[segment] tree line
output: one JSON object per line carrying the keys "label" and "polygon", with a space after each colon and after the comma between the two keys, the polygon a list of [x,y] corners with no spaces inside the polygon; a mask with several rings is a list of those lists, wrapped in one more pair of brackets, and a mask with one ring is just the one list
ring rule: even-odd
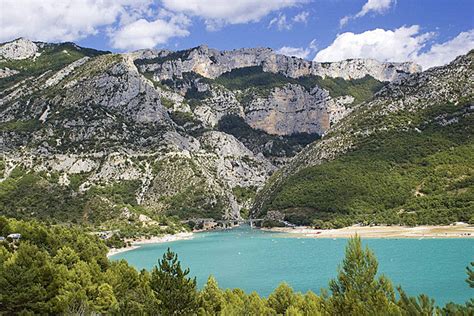
{"label": "tree line", "polygon": [[[36,314],[99,315],[473,315],[474,303],[472,299],[464,305],[450,303],[442,307],[436,307],[434,300],[422,294],[416,297],[409,297],[400,286],[395,289],[390,280],[377,274],[378,263],[374,253],[368,248],[364,249],[358,236],[348,241],[344,260],[339,268],[337,277],[330,281],[328,289],[318,295],[310,291],[303,293],[295,292],[288,284],[282,283],[266,299],[254,292],[248,294],[240,289],[221,289],[211,275],[202,290],[197,289],[196,279],[189,276],[190,271],[182,267],[177,255],[169,249],[151,271],[138,271],[125,261],[111,261],[106,258],[107,248],[101,240],[76,228],[69,228],[62,226],[50,226],[34,221],[23,221],[0,217],[0,235],[5,236],[14,232],[23,234],[19,241],[5,240],[0,243],[0,315],[31,315]],[[467,269],[469,287],[474,288],[474,262]]]}

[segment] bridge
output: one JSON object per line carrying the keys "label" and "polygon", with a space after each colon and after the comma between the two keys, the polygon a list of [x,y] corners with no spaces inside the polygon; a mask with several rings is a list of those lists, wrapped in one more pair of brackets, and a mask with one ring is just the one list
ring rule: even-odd
{"label": "bridge", "polygon": [[[263,222],[265,219],[262,218],[258,219],[227,219],[217,220],[210,218],[194,218],[182,222],[184,223],[189,222],[202,223],[204,227],[209,227],[209,228],[213,227],[218,226],[225,228],[232,227],[238,225],[245,224],[249,224],[251,228],[255,227],[255,224]],[[287,227],[295,227],[297,226],[287,221],[281,220],[274,220],[283,224]]]}

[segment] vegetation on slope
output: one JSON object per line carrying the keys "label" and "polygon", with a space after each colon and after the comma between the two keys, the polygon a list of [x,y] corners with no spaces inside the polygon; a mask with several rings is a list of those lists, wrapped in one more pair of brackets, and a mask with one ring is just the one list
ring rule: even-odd
{"label": "vegetation on slope", "polygon": [[337,97],[347,95],[354,96],[354,105],[370,99],[371,99],[375,93],[383,87],[384,83],[381,82],[368,75],[363,78],[359,79],[346,80],[342,78],[323,78],[319,76],[310,75],[297,78],[291,78],[279,73],[264,72],[262,66],[255,66],[251,67],[238,68],[223,74],[214,80],[216,82],[231,90],[246,90],[242,99],[249,98],[249,94],[266,97],[274,88],[281,87],[289,83],[301,85],[309,92],[316,86],[326,89],[332,97]]}
{"label": "vegetation on slope", "polygon": [[63,43],[61,44],[47,44],[44,48],[40,50],[41,54],[37,57],[19,60],[12,60],[8,59],[0,60],[0,68],[6,68],[19,71],[19,73],[5,78],[0,78],[0,91],[20,81],[29,77],[36,77],[48,71],[52,73],[59,70],[65,66],[83,57],[87,56],[91,57],[109,53],[88,48],[79,48],[73,43]]}
{"label": "vegetation on slope", "polygon": [[195,279],[190,277],[188,269],[183,269],[176,254],[168,250],[150,272],[143,270],[139,272],[124,261],[109,261],[106,257],[107,247],[95,236],[86,234],[79,230],[56,226],[47,226],[34,222],[25,222],[0,217],[0,235],[4,236],[13,233],[20,233],[23,237],[18,241],[7,240],[0,243],[0,313],[9,315],[44,314],[60,314],[145,315],[434,315],[471,315],[474,311],[473,300],[463,305],[450,303],[443,307],[436,307],[435,302],[425,295],[410,298],[399,286],[397,298],[391,281],[383,276],[377,276],[378,264],[374,254],[368,249],[363,249],[359,238],[350,240],[346,249],[346,255],[336,278],[330,281],[328,290],[321,297],[310,291],[304,294],[295,291],[288,285],[282,282],[267,299],[255,293],[247,294],[240,289],[220,289],[215,279],[211,276],[202,290],[197,289]]}
{"label": "vegetation on slope", "polygon": [[146,207],[159,213],[163,213],[169,216],[176,216],[181,219],[200,218],[211,218],[220,219],[226,212],[228,207],[225,201],[226,197],[219,183],[215,183],[209,180],[206,175],[215,171],[204,163],[189,158],[177,156],[169,156],[154,164],[154,171],[156,176],[152,186],[146,193],[151,198],[144,203]]}
{"label": "vegetation on slope", "polygon": [[[428,224],[447,224],[458,221],[474,223],[474,124],[474,117],[469,112],[470,102],[458,105],[434,106],[417,115],[420,122],[419,129],[379,132],[368,137],[352,151],[332,161],[301,170],[297,173],[287,178],[264,207],[265,210],[282,210],[289,220],[299,224],[308,224],[313,222],[316,226],[326,228],[347,226],[355,223],[376,224],[403,224],[407,225]],[[452,122],[445,126],[436,120],[446,115]]]}
{"label": "vegetation on slope", "polygon": [[159,57],[152,58],[138,59],[134,61],[135,65],[138,67],[143,65],[154,64],[161,64],[167,61],[176,60],[178,59],[183,60],[187,59],[191,51],[192,52],[195,48],[191,48],[189,49],[169,52],[169,54]]}
{"label": "vegetation on slope", "polygon": [[320,135],[303,133],[284,136],[272,135],[265,132],[265,131],[254,129],[246,123],[244,119],[236,115],[225,115],[218,121],[217,130],[230,134],[234,136],[250,149],[255,152],[262,149],[263,155],[267,157],[289,157],[293,156],[305,146],[318,139]]}
{"label": "vegetation on slope", "polygon": [[[135,196],[139,183],[135,181],[122,181],[100,186],[94,186],[84,192],[78,191],[79,186],[88,175],[84,174],[71,175],[69,185],[59,185],[59,174],[53,172],[49,174],[42,172],[38,173],[28,172],[17,167],[9,177],[0,183],[0,214],[19,219],[36,219],[47,223],[76,224],[93,229],[121,230],[118,234],[121,238],[126,238],[149,235],[159,235],[165,233],[173,233],[183,229],[178,220],[161,215],[157,215],[150,211],[138,205]],[[146,215],[156,222],[156,225],[145,225],[137,219],[141,213]]]}

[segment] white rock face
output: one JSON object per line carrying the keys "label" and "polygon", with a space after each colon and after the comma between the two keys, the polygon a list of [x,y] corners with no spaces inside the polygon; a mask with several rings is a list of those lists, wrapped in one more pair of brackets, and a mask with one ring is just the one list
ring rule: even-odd
{"label": "white rock face", "polygon": [[57,84],[63,79],[67,76],[76,68],[84,64],[89,58],[90,57],[84,57],[68,65],[59,71],[46,81],[44,88],[52,86]]}
{"label": "white rock face", "polygon": [[199,150],[200,145],[199,141],[194,138],[189,137],[185,137],[174,131],[168,131],[163,136],[164,142],[167,142],[168,148],[172,151],[176,151],[181,152],[185,151],[190,152]]}
{"label": "white rock face", "polygon": [[[332,126],[338,122],[352,111],[352,108],[349,106],[354,102],[354,97],[350,96],[342,96],[334,99],[330,99],[327,101],[326,110],[328,114],[329,118],[329,126]],[[327,131],[323,131],[324,134]]]}
{"label": "white rock face", "polygon": [[35,56],[38,50],[38,46],[31,41],[23,38],[18,39],[4,44],[0,47],[0,54],[3,58],[19,60],[29,58]]}
{"label": "white rock face", "polygon": [[227,184],[232,188],[237,186],[246,187],[250,186],[261,187],[267,179],[270,172],[275,170],[275,167],[268,162],[264,157],[256,156],[237,139],[233,136],[222,132],[212,131],[204,134],[200,139],[202,144],[210,148],[219,158],[215,161],[217,173],[219,178],[224,179]]}
{"label": "white rock face", "polygon": [[265,72],[281,73],[293,78],[310,75],[315,75],[325,77],[341,77],[345,79],[358,79],[369,75],[380,81],[392,81],[404,77],[410,73],[422,71],[420,66],[410,62],[403,63],[381,62],[371,59],[355,59],[331,63],[321,63],[277,54],[269,48],[260,48],[240,49],[229,51],[219,51],[203,45],[191,50],[179,52],[163,51],[142,51],[133,55],[137,58],[156,59],[156,63],[151,62],[140,66],[142,71],[154,72],[157,80],[181,78],[185,72],[195,72],[207,78],[215,79],[224,73],[237,68],[256,66],[261,66]]}
{"label": "white rock face", "polygon": [[194,112],[197,117],[208,126],[212,127],[216,126],[219,121],[224,115],[233,114],[240,116],[244,116],[243,110],[240,104],[233,93],[227,90],[213,89],[210,91],[211,95],[208,99],[204,100],[202,105],[197,107]]}
{"label": "white rock face", "polygon": [[[83,104],[91,103],[100,105],[107,110],[120,112],[125,115],[132,116],[137,123],[159,123],[167,120],[168,116],[165,109],[161,104],[159,95],[155,89],[132,67],[126,61],[123,60],[110,66],[107,72],[102,73],[88,80],[85,80],[66,90],[64,99],[60,101],[64,104]],[[85,60],[81,59],[65,68],[66,73],[71,70],[67,67],[77,68],[78,64],[82,64]],[[94,64],[90,64],[89,67],[94,67]]]}
{"label": "white rock face", "polygon": [[267,133],[277,135],[289,135],[297,133],[322,134],[328,130],[330,126],[331,120],[328,108],[329,106],[332,112],[341,111],[341,116],[344,112],[344,102],[337,101],[332,99],[327,91],[318,87],[313,88],[311,92],[306,91],[302,86],[292,84],[288,84],[281,88],[275,88],[270,94],[268,98],[257,98],[251,101],[245,110],[245,121],[254,128],[266,131]]}
{"label": "white rock face", "polygon": [[411,62],[396,63],[388,62],[382,62],[372,59],[352,59],[338,62],[326,63],[315,63],[317,66],[314,74],[324,77],[341,77],[345,79],[357,79],[362,78],[367,75],[369,75],[378,80],[383,81],[393,81],[409,74],[422,71],[421,66]]}
{"label": "white rock face", "polygon": [[0,79],[3,78],[5,78],[19,73],[19,71],[13,69],[9,69],[7,66],[6,68],[0,69]]}

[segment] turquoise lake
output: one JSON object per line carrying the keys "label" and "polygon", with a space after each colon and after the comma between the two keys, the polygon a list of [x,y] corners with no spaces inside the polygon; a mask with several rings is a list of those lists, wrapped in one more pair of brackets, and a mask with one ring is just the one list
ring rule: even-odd
{"label": "turquoise lake", "polygon": [[[193,239],[158,244],[146,245],[134,250],[112,256],[113,260],[124,259],[137,268],[151,269],[169,246],[178,255],[183,267],[190,267],[191,275],[196,276],[200,287],[204,284],[210,274],[214,275],[222,288],[241,288],[248,292],[255,291],[260,294],[266,296],[284,280],[296,290],[304,292],[310,290],[319,293],[321,288],[327,288],[328,281],[336,276],[338,266],[342,260],[347,239],[330,239],[296,238],[286,234],[266,232],[243,226],[232,230],[201,233],[195,234]],[[362,241],[374,251],[379,261],[379,272],[389,277],[395,285],[402,285],[406,292],[412,295],[424,293],[435,299],[438,306],[450,301],[462,304],[474,296],[474,292],[465,281],[467,275],[465,269],[469,262],[474,260],[474,239],[366,239]]]}

